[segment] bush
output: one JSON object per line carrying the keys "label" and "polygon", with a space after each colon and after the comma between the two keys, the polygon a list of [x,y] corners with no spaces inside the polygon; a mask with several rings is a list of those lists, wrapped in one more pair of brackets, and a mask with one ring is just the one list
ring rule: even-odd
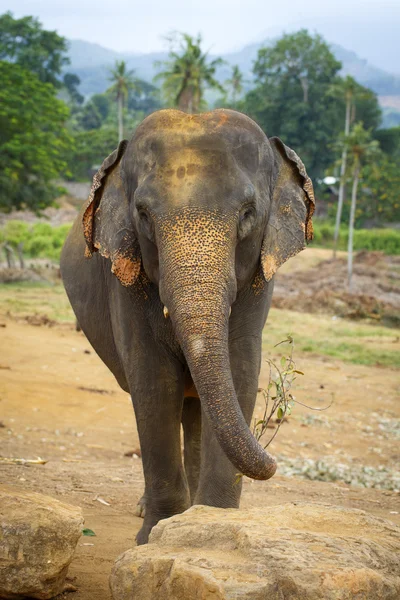
{"label": "bush", "polygon": [[17,248],[18,244],[22,242],[26,242],[31,236],[31,230],[28,224],[22,221],[14,220],[9,220],[0,231],[0,242],[8,242],[8,244],[14,248]]}
{"label": "bush", "polygon": [[[392,229],[356,229],[354,232],[354,250],[383,251],[385,254],[400,255],[400,230]],[[326,222],[314,220],[314,245],[329,248],[333,247],[335,225]],[[348,228],[343,225],[340,229],[338,249],[347,250],[348,236]]]}
{"label": "bush", "polygon": [[31,225],[24,222],[16,221],[8,221],[0,230],[0,241],[8,242],[12,247],[16,248],[19,243],[23,242],[23,252],[26,257],[31,258],[35,258],[39,257],[52,259],[57,261],[59,260],[62,247],[72,225],[69,224],[53,227],[48,223],[41,222]]}
{"label": "bush", "polygon": [[400,254],[400,231],[392,229],[377,229],[365,230],[355,230],[354,235],[354,247],[357,251],[363,249],[373,251],[377,250],[385,252],[387,254]]}
{"label": "bush", "polygon": [[47,237],[43,235],[37,235],[29,240],[24,247],[24,252],[30,257],[35,258],[41,256],[48,257],[53,249],[52,241],[50,237]]}

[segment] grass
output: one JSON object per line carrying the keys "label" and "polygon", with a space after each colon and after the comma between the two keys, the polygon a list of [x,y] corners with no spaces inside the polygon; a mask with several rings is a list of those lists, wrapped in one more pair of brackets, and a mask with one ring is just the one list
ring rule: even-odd
{"label": "grass", "polygon": [[400,338],[398,330],[391,329],[368,323],[360,324],[333,318],[329,316],[308,314],[285,310],[271,309],[269,317],[263,335],[263,347],[267,352],[274,345],[286,337],[288,332],[294,335],[296,346],[296,352],[321,356],[331,357],[349,363],[366,365],[370,366],[377,365],[395,368],[400,366]]}
{"label": "grass", "polygon": [[75,318],[64,289],[61,283],[55,283],[21,282],[19,283],[0,284],[0,314],[10,313],[17,316],[25,316],[35,314],[44,314],[53,320],[64,322],[74,322]]}
{"label": "grass", "polygon": [[[304,354],[329,357],[349,363],[367,365],[377,365],[394,368],[400,368],[400,334],[398,330],[373,324],[347,321],[323,315],[315,315],[285,310],[271,309],[268,321],[263,334],[263,348],[269,353],[273,345],[284,339],[289,332],[294,335],[296,346],[296,355]],[[19,316],[37,314],[44,314],[52,320],[74,323],[74,316],[61,282],[53,284],[24,282],[0,285],[0,314],[10,313]]]}

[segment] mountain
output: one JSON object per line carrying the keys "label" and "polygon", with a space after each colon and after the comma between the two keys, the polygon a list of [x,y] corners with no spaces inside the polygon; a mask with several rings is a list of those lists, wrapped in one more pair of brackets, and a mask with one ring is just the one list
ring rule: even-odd
{"label": "mountain", "polygon": [[396,96],[400,95],[400,76],[389,73],[368,63],[368,61],[359,57],[355,52],[347,50],[339,45],[331,44],[331,49],[336,58],[343,64],[342,72],[343,74],[352,76],[361,84],[373,90],[380,96]]}
{"label": "mountain", "polygon": [[[144,54],[122,53],[88,42],[80,40],[69,40],[69,56],[71,61],[66,70],[77,74],[81,80],[80,91],[86,98],[95,93],[102,93],[110,84],[108,80],[109,70],[114,64],[116,60],[125,60],[129,69],[134,69],[138,78],[151,82],[158,69],[153,65],[157,61],[165,61],[168,57],[167,53],[161,52]],[[331,44],[331,49],[336,58],[342,63],[342,74],[351,75],[361,84],[375,91],[379,96],[385,96],[385,106],[392,108],[396,111],[396,106],[400,96],[400,76],[392,74],[372,65],[366,60],[359,57],[356,53],[336,44]],[[262,42],[247,45],[239,51],[221,56],[228,63],[218,69],[217,74],[219,81],[224,82],[230,75],[231,65],[238,64],[243,74],[249,88],[253,79],[252,67],[259,48],[273,43],[274,39],[267,39]]]}

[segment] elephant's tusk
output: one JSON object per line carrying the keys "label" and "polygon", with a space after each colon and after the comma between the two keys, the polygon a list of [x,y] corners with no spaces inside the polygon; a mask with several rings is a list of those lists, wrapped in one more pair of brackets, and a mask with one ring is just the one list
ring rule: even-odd
{"label": "elephant's tusk", "polygon": [[169,317],[169,312],[167,307],[165,305],[163,309],[164,318],[168,319],[167,318]]}
{"label": "elephant's tusk", "polygon": [[229,313],[229,317],[230,317],[232,310],[232,309],[230,306]]}

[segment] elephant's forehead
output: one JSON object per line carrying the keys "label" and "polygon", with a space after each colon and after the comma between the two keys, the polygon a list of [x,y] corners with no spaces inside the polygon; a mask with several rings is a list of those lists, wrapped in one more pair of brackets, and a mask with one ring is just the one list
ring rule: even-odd
{"label": "elephant's forehead", "polygon": [[165,153],[157,154],[154,156],[155,160],[152,167],[157,173],[161,177],[180,183],[185,179],[194,179],[198,176],[211,176],[220,173],[220,169],[228,169],[233,167],[233,161],[228,152],[222,149],[210,148],[197,148],[171,145]]}
{"label": "elephant's forehead", "polygon": [[234,166],[234,162],[227,152],[213,149],[175,148],[170,148],[166,154],[159,155],[144,169],[139,174],[139,185],[152,190],[174,205],[184,205],[191,201],[196,202],[200,200],[205,201],[209,198],[213,198],[217,194],[225,193],[229,194],[238,182],[238,173]]}
{"label": "elephant's forehead", "polygon": [[172,184],[175,178],[179,182],[187,178],[192,179],[198,176],[205,177],[231,175],[242,167],[256,173],[259,164],[260,156],[259,149],[261,143],[246,132],[231,131],[228,135],[216,132],[186,131],[163,129],[146,135],[137,140],[132,150],[138,169],[139,178],[150,171],[157,171],[158,175],[169,179]]}

